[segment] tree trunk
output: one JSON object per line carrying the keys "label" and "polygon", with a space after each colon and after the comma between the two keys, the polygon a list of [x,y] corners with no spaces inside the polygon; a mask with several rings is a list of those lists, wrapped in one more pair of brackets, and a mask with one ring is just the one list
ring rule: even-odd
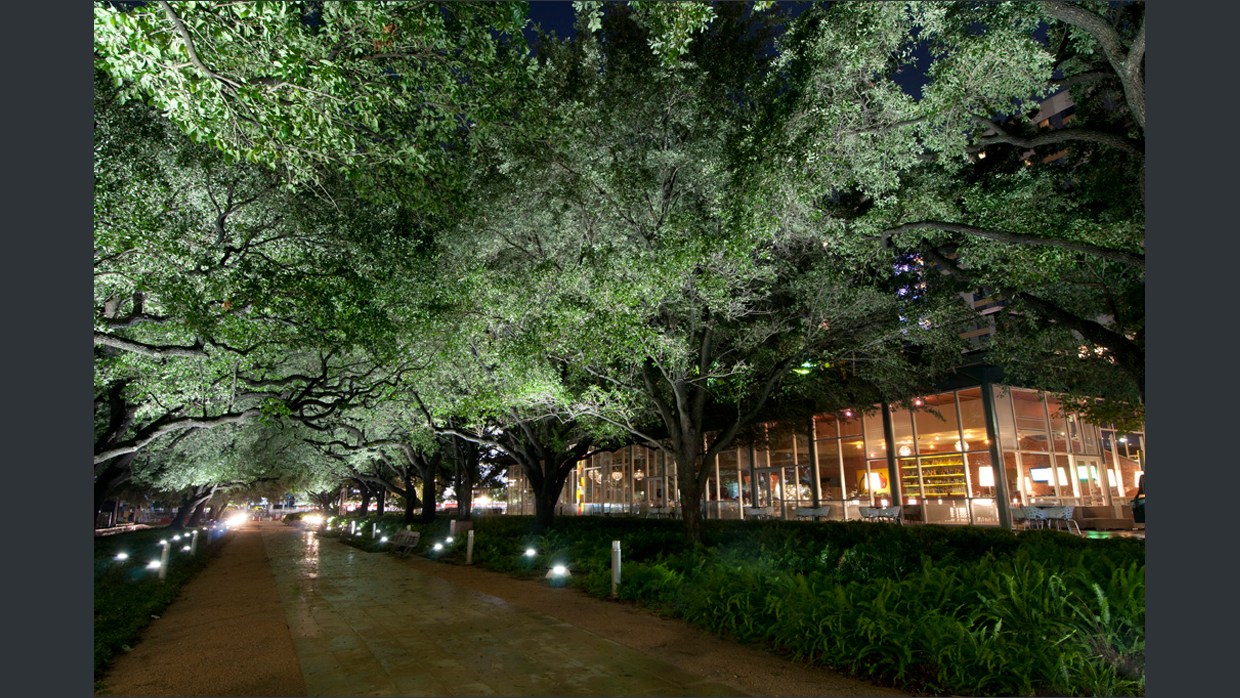
{"label": "tree trunk", "polygon": [[385,512],[386,496],[387,492],[386,488],[381,487],[377,489],[376,496],[376,508],[378,516],[382,516]]}
{"label": "tree trunk", "polygon": [[543,469],[542,473],[538,473],[532,478],[527,468],[527,480],[531,483],[535,500],[535,531],[542,534],[552,527],[556,508],[566,480],[572,469],[565,464],[575,463],[577,459],[569,455],[556,456],[548,454],[545,462],[539,464]]}
{"label": "tree trunk", "polygon": [[688,546],[695,546],[703,544],[703,515],[701,507],[701,489],[698,484],[697,474],[702,465],[697,446],[702,443],[702,439],[693,433],[681,441],[680,448],[676,449],[675,457],[677,465],[677,474],[676,481],[680,491],[680,500],[684,529],[685,541]]}
{"label": "tree trunk", "polygon": [[359,518],[367,516],[371,497],[371,493],[369,488],[366,484],[358,482],[359,487],[361,502],[356,514]]}
{"label": "tree trunk", "polygon": [[226,498],[220,503],[212,507],[210,519],[211,522],[219,522],[231,501],[230,499]]}
{"label": "tree trunk", "polygon": [[542,534],[551,529],[554,520],[555,510],[559,494],[558,489],[553,493],[546,492],[550,489],[545,487],[534,492],[535,498],[535,533]]}
{"label": "tree trunk", "polygon": [[408,524],[414,523],[417,518],[416,510],[420,503],[414,488],[413,480],[406,469],[404,477],[404,486],[405,490],[404,499],[404,522]]}
{"label": "tree trunk", "polygon": [[173,529],[183,529],[190,514],[203,505],[214,495],[215,486],[196,486],[191,492],[184,497],[175,516],[167,527]]}
{"label": "tree trunk", "polygon": [[189,522],[190,527],[197,527],[201,525],[203,520],[209,498],[203,500],[194,510]]}
{"label": "tree trunk", "polygon": [[117,487],[131,479],[132,475],[130,468],[131,463],[136,457],[137,453],[132,453],[119,456],[109,461],[102,471],[95,477],[94,488],[94,512],[91,520],[93,524],[107,499],[108,495]]}
{"label": "tree trunk", "polygon": [[423,474],[422,510],[419,518],[419,522],[429,524],[435,520],[436,512],[435,504],[436,500],[435,485],[433,468],[429,468],[430,472]]}

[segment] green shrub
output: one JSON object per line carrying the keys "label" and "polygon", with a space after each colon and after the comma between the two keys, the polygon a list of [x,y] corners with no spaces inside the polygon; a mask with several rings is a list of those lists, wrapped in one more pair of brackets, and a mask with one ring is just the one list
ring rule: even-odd
{"label": "green shrub", "polygon": [[[200,534],[196,556],[191,556],[176,545],[171,550],[165,580],[160,580],[156,571],[146,569],[147,562],[160,557],[159,541],[180,533],[161,528],[151,528],[96,538],[94,548],[94,672],[97,680],[111,663],[115,654],[136,643],[151,620],[175,600],[183,586],[207,565],[227,538],[212,540],[212,534]],[[122,552],[128,554],[128,559],[122,561],[115,558]]]}

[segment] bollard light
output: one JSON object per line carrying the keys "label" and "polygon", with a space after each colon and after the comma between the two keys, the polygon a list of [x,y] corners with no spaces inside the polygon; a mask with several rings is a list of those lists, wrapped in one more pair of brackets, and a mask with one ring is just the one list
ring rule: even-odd
{"label": "bollard light", "polygon": [[617,598],[617,588],[621,581],[621,542],[617,540],[612,542],[611,559],[612,566],[611,575],[611,597]]}
{"label": "bollard light", "polygon": [[115,559],[119,561],[123,561],[127,559],[128,559],[128,554],[124,552],[119,552],[121,553],[118,553]]}
{"label": "bollard light", "polygon": [[182,551],[186,551],[187,553],[191,549],[189,545],[184,545],[181,549]]}
{"label": "bollard light", "polygon": [[528,557],[532,557],[536,555],[536,550],[533,548],[527,548],[525,551],[524,555]]}
{"label": "bollard light", "polygon": [[451,536],[450,536],[446,538],[446,542],[449,543],[450,543],[454,542],[454,538]]}
{"label": "bollard light", "polygon": [[441,551],[443,548],[443,544],[439,543],[435,543],[433,547],[433,550],[437,551]]}
{"label": "bollard light", "polygon": [[382,543],[384,543],[388,542],[388,538],[385,536],[380,539],[381,544]]}
{"label": "bollard light", "polygon": [[160,568],[161,564],[159,560],[151,560],[146,567],[149,569],[156,569]]}
{"label": "bollard light", "polygon": [[561,585],[567,582],[567,578],[572,576],[565,565],[555,565],[546,572],[545,578],[553,585]]}

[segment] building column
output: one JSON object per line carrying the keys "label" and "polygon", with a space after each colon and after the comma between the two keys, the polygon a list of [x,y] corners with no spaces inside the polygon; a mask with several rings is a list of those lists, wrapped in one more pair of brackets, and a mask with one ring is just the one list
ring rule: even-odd
{"label": "building column", "polygon": [[896,459],[896,453],[893,421],[891,417],[889,404],[885,401],[880,406],[882,413],[882,424],[886,446],[885,450],[889,477],[889,488],[891,492],[894,505],[902,505],[904,501],[899,466]]}
{"label": "building column", "polygon": [[[989,444],[990,457],[995,475],[996,503],[1000,526],[1005,529],[1012,530],[1013,526],[1010,508],[1010,500],[1006,477],[1006,468],[1003,460],[992,384],[989,380],[982,379],[981,383],[984,417]],[[1052,457],[1052,469],[1056,466]]]}
{"label": "building column", "polygon": [[821,488],[818,467],[818,462],[816,446],[816,427],[814,417],[811,415],[808,419],[807,439],[808,449],[808,462],[812,472],[811,481],[812,501],[812,505],[815,509],[821,507]]}
{"label": "building column", "polygon": [[[749,467],[751,496],[750,499],[750,506],[757,507],[757,481],[755,465],[756,455],[756,450],[752,444],[749,447]],[[742,511],[742,519],[743,517],[743,509]]]}

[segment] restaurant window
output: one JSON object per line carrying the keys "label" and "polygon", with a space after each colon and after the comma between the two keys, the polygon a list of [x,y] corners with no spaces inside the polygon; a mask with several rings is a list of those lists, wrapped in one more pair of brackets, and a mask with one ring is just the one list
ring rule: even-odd
{"label": "restaurant window", "polygon": [[882,414],[881,410],[863,415],[864,433],[867,452],[867,458],[886,458],[886,446]]}
{"label": "restaurant window", "polygon": [[858,413],[854,410],[845,410],[839,414],[837,423],[841,437],[860,437],[862,433],[862,421]]}
{"label": "restaurant window", "polygon": [[893,501],[890,479],[886,460],[872,460],[867,462],[869,470],[869,485],[868,489],[875,503],[881,505],[883,499],[887,500],[889,505],[900,503]]}
{"label": "restaurant window", "polygon": [[1046,454],[1036,453],[1020,453],[1022,483],[1032,505],[1041,501],[1052,502],[1056,496],[1055,479],[1050,456]]}
{"label": "restaurant window", "polygon": [[838,436],[836,428],[836,419],[831,415],[818,415],[814,417],[815,429],[815,439],[834,438]]}
{"label": "restaurant window", "polygon": [[1045,407],[1037,392],[1017,389],[1013,389],[1010,393],[1015,418],[1016,434],[1019,445],[1019,450],[1045,452],[1049,451],[1050,442],[1048,436]]}
{"label": "restaurant window", "polygon": [[816,441],[818,460],[821,498],[839,500],[844,498],[844,484],[840,477],[839,456],[839,440],[834,438]]}
{"label": "restaurant window", "polygon": [[914,423],[917,441],[917,452],[924,455],[957,452],[968,447],[961,443],[954,396],[951,392],[929,396],[924,399],[924,405],[913,412]]}

